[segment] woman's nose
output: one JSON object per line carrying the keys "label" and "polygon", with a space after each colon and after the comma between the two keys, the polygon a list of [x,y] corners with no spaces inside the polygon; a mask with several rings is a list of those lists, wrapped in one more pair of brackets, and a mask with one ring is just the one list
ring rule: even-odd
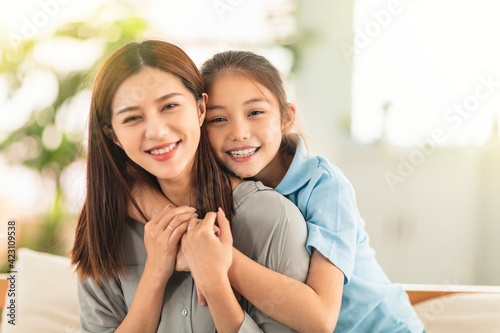
{"label": "woman's nose", "polygon": [[168,130],[168,125],[161,121],[160,121],[159,117],[152,116],[148,118],[146,122],[145,137],[149,139],[158,139],[163,137]]}

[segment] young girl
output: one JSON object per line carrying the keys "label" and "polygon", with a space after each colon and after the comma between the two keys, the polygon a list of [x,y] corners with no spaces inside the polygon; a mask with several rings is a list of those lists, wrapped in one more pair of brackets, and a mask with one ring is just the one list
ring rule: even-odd
{"label": "young girl", "polygon": [[[324,331],[355,332],[423,332],[423,326],[413,309],[405,292],[400,285],[391,283],[375,259],[375,253],[370,246],[364,223],[356,207],[354,190],[341,171],[322,157],[308,153],[302,140],[298,135],[290,133],[294,125],[295,106],[288,103],[279,71],[266,59],[250,52],[229,51],[217,54],[203,64],[201,71],[209,98],[205,123],[208,132],[210,144],[217,158],[226,168],[239,177],[257,179],[289,198],[299,209],[305,218],[308,230],[307,249],[312,254],[307,284],[311,290],[299,288],[287,294],[287,303],[275,304],[271,309],[260,307],[263,312],[293,328],[307,331],[307,322],[328,319]],[[254,287],[235,278],[230,282],[249,301],[257,306],[273,286],[274,281],[267,276],[249,273],[248,278],[254,279]]]}
{"label": "young girl", "polygon": [[[82,332],[208,332],[282,332],[292,331],[248,304],[240,307],[229,282],[229,268],[232,264],[233,243],[240,250],[237,254],[241,269],[256,263],[247,256],[272,269],[304,282],[308,269],[294,269],[310,259],[305,248],[305,226],[301,214],[291,202],[259,182],[238,182],[221,172],[208,144],[205,130],[200,129],[205,116],[206,97],[200,73],[189,57],[176,46],[162,41],[148,40],[143,42],[126,44],[109,56],[99,70],[94,86],[90,110],[86,200],[78,221],[72,255],[72,261],[79,276],[79,301]],[[137,181],[150,184],[161,192],[167,202],[166,207],[148,221],[138,222],[127,217],[127,206],[133,199],[129,186]],[[173,270],[180,263],[176,259],[180,247],[192,274]],[[197,288],[206,298],[208,307],[200,306],[197,301]],[[223,210],[232,221],[232,231]],[[220,229],[213,233],[216,219]],[[205,219],[198,221],[195,211]]]}

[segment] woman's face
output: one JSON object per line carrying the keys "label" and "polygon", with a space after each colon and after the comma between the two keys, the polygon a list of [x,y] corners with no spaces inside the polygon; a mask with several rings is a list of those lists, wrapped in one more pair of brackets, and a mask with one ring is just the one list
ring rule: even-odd
{"label": "woman's face", "polygon": [[129,77],[120,85],[112,101],[112,110],[111,121],[115,143],[123,149],[130,159],[155,176],[160,180],[170,180],[183,179],[190,176],[194,159],[200,138],[200,128],[205,116],[205,101],[196,101],[193,95],[183,84],[179,78],[172,74],[156,68],[146,67],[139,72]]}

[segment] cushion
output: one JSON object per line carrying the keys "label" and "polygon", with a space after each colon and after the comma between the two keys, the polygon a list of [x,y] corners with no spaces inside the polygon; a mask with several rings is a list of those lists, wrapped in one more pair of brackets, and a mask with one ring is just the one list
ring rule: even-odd
{"label": "cushion", "polygon": [[39,333],[50,332],[80,332],[78,299],[77,292],[77,277],[70,265],[69,258],[33,251],[25,248],[17,249],[17,259],[15,268],[17,272],[16,301],[16,326],[9,324],[8,309],[10,298],[6,294],[6,304],[3,310],[0,331],[4,333],[19,332],[35,332]]}
{"label": "cushion", "polygon": [[456,333],[469,333],[498,332],[500,325],[500,293],[459,293],[435,298],[418,303],[414,306],[417,313],[423,322],[427,333],[447,333],[451,332]]}

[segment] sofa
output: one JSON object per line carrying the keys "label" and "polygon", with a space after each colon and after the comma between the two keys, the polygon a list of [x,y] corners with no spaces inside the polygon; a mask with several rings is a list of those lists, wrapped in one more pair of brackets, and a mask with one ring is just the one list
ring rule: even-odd
{"label": "sofa", "polygon": [[[43,333],[48,332],[75,333],[80,332],[79,321],[79,312],[77,296],[77,278],[71,266],[68,258],[22,248],[17,250],[17,260],[15,266],[15,283],[11,284],[8,274],[0,277],[0,307],[2,311],[0,329],[1,333],[21,332],[26,333]],[[428,333],[500,332],[500,287],[492,286],[456,286],[434,285],[408,285],[403,285],[411,301],[424,324]],[[12,310],[11,299],[8,291],[15,292],[15,310]],[[11,320],[15,320],[15,325],[10,324]]]}

